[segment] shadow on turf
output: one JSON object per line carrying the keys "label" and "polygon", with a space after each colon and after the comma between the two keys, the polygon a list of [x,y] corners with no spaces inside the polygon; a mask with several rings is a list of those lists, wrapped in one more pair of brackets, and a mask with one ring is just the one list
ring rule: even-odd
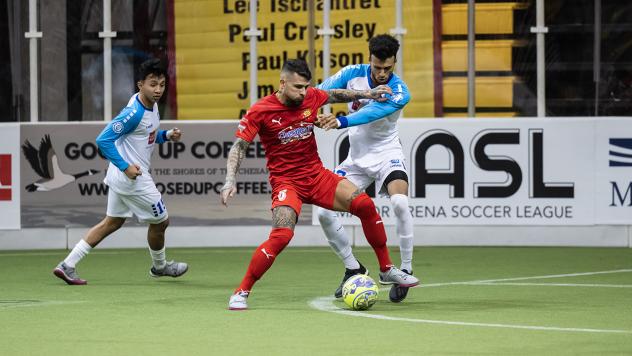
{"label": "shadow on turf", "polygon": [[146,287],[157,286],[164,287],[172,285],[178,288],[184,288],[207,289],[211,288],[216,289],[224,289],[231,292],[234,288],[234,284],[218,284],[210,282],[208,283],[180,280],[151,280],[146,282],[113,282],[107,281],[99,282],[95,282],[90,285],[95,286],[114,287],[118,286],[133,287]]}

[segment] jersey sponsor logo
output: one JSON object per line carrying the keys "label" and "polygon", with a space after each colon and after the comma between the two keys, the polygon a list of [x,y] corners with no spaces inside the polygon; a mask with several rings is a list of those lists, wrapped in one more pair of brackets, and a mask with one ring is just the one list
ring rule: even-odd
{"label": "jersey sponsor logo", "polygon": [[279,201],[284,201],[286,199],[287,195],[287,189],[283,189],[285,190],[281,190],[278,194],[277,197]]}
{"label": "jersey sponsor logo", "polygon": [[156,138],[156,134],[157,130],[152,131],[149,135],[148,142],[148,144],[152,144],[154,143]]}
{"label": "jersey sponsor logo", "polygon": [[112,129],[115,133],[119,134],[123,131],[124,127],[123,123],[117,121],[112,124]]}
{"label": "jersey sponsor logo", "polygon": [[370,99],[363,99],[359,100],[356,100],[352,103],[350,112],[355,112],[365,106],[373,100]]}
{"label": "jersey sponsor logo", "polygon": [[278,119],[274,119],[270,120],[273,122],[271,123],[277,123],[275,124],[281,125],[281,121],[282,119],[280,116]]}
{"label": "jersey sponsor logo", "polygon": [[310,123],[302,122],[296,125],[292,125],[285,128],[278,133],[278,139],[280,140],[281,144],[285,144],[300,140],[306,139],[312,136],[314,124]]}

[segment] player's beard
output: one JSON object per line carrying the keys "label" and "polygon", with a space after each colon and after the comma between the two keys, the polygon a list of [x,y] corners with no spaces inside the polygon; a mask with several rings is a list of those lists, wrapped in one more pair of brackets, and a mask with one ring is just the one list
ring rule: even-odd
{"label": "player's beard", "polygon": [[299,107],[302,103],[304,99],[305,98],[293,99],[286,97],[286,106],[291,107]]}

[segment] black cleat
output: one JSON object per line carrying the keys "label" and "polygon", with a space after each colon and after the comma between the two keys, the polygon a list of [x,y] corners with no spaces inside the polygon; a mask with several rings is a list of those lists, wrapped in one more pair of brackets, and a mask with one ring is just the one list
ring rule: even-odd
{"label": "black cleat", "polygon": [[361,266],[357,269],[346,269],[342,281],[339,286],[336,290],[334,294],[335,298],[341,298],[342,296],[342,291],[344,283],[350,278],[354,276],[359,274],[363,274],[367,275],[369,274],[367,269],[358,261],[358,262]]}
{"label": "black cleat", "polygon": [[[398,303],[403,301],[407,296],[408,291],[410,287],[403,287],[399,285],[393,285],[390,290],[389,295],[389,300],[394,303]],[[402,271],[408,274],[413,275],[412,271],[408,272],[407,270],[403,269]]]}

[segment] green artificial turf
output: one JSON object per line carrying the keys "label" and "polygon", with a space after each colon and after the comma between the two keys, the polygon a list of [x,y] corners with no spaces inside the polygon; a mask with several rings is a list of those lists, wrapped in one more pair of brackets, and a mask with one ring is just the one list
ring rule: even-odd
{"label": "green artificial turf", "polygon": [[[632,354],[632,249],[596,248],[459,248],[419,247],[415,248],[414,271],[424,285],[410,290],[408,298],[400,304],[389,303],[387,287],[381,289],[378,303],[367,312],[346,311],[345,305],[331,297],[345,270],[329,248],[298,248],[288,247],[277,259],[275,264],[255,287],[249,299],[250,311],[227,311],[228,298],[243,276],[254,248],[192,249],[167,249],[168,258],[189,263],[189,272],[179,279],[148,277],[150,259],[147,250],[118,250],[96,249],[77,266],[80,276],[90,282],[85,286],[68,286],[51,274],[56,264],[66,256],[67,251],[0,251],[0,268],[3,272],[0,284],[0,354],[5,355],[303,355],[430,355],[479,354],[516,355]],[[371,249],[359,248],[354,252],[377,280],[377,263]],[[393,249],[393,260],[399,261],[398,251]]]}

